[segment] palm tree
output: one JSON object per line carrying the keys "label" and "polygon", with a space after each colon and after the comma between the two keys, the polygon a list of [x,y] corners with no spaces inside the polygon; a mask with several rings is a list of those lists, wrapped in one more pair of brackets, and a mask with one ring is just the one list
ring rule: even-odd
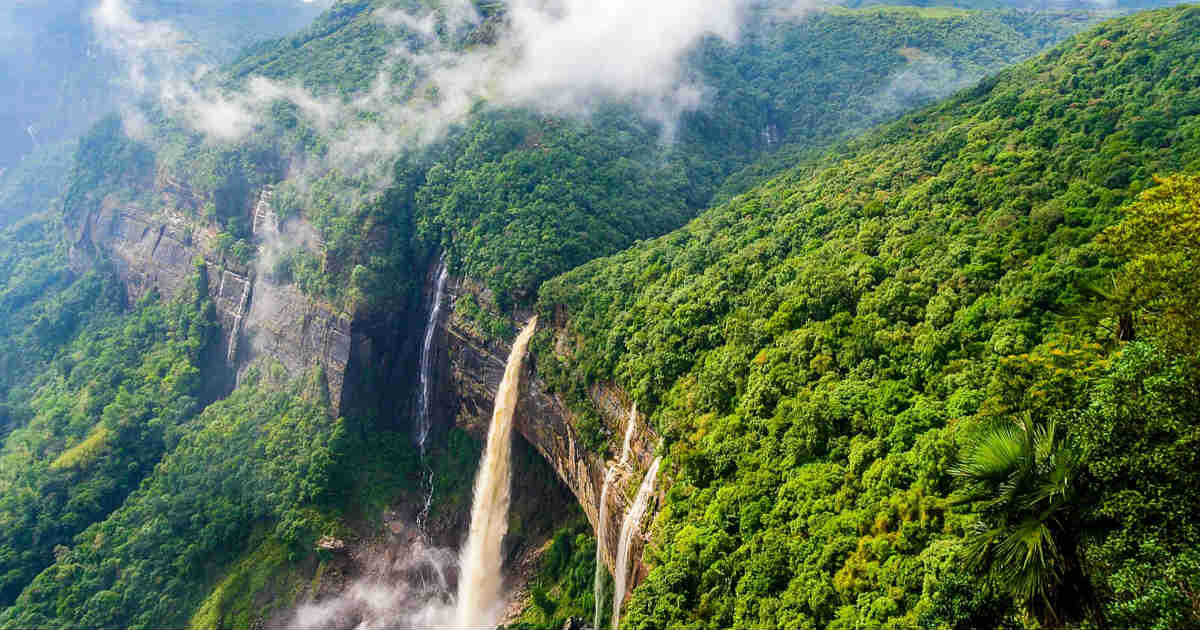
{"label": "palm tree", "polygon": [[964,483],[963,493],[954,504],[969,505],[978,518],[967,534],[964,549],[968,566],[978,573],[988,575],[999,589],[1021,602],[1047,626],[1053,627],[1098,611],[1091,588],[1078,559],[1081,507],[1077,481],[1082,462],[1080,451],[1060,432],[1056,421],[1037,423],[1028,416],[980,434],[967,449],[964,459],[951,472]]}

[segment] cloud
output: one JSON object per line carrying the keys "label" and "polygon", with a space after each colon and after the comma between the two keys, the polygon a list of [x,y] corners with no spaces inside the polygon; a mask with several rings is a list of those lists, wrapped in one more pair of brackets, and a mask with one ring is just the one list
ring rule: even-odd
{"label": "cloud", "polygon": [[[687,62],[688,55],[708,37],[734,45],[752,11],[769,10],[773,20],[797,20],[826,0],[548,0],[509,0],[504,18],[481,16],[472,0],[443,0],[416,10],[376,9],[369,15],[392,34],[392,47],[376,64],[380,69],[369,88],[354,95],[313,93],[298,82],[251,76],[235,90],[218,88],[217,74],[180,29],[163,20],[137,19],[126,0],[99,0],[92,14],[98,38],[123,61],[128,89],[142,99],[155,101],[168,114],[215,142],[233,142],[255,131],[269,131],[279,101],[293,103],[307,123],[323,137],[321,156],[299,151],[284,157],[288,175],[302,190],[334,169],[354,180],[355,189],[378,193],[390,186],[395,157],[434,144],[482,107],[525,108],[548,115],[586,118],[604,104],[616,102],[635,108],[647,120],[658,124],[664,144],[670,143],[683,113],[699,110],[712,100],[714,90]],[[153,144],[151,124],[129,107],[125,110],[126,133]],[[490,45],[461,46],[466,36],[489,40]]]}
{"label": "cloud", "polygon": [[126,71],[124,77],[127,87],[140,96],[151,90],[159,82],[168,83],[182,80],[178,75],[184,70],[194,53],[190,51],[182,34],[166,21],[141,21],[136,18],[124,0],[101,0],[90,12],[90,18],[100,43],[118,56]]}
{"label": "cloud", "polygon": [[[480,103],[531,109],[553,115],[587,116],[602,102],[618,101],[634,105],[649,120],[660,123],[669,138],[681,114],[704,107],[712,90],[685,69],[685,55],[707,36],[735,43],[752,0],[510,0],[504,22],[489,25],[497,34],[495,45],[464,50],[447,42],[446,33],[466,33],[484,21],[470,0],[445,0],[430,10],[378,9],[373,16],[394,33],[394,44],[371,88],[352,98],[320,97],[294,84],[254,76],[235,94],[208,87],[208,67],[183,32],[165,21],[137,20],[125,0],[101,0],[91,14],[100,40],[123,60],[129,88],[139,96],[156,98],[166,110],[216,140],[234,141],[264,122],[270,105],[282,99],[294,103],[329,142],[329,162],[346,172],[379,165],[381,159],[440,139],[451,125],[464,121]],[[820,0],[753,0],[755,6],[771,6],[797,17]]]}
{"label": "cloud", "polygon": [[736,40],[743,14],[749,4],[743,0],[657,0],[651,3],[638,0],[566,0],[550,6],[534,0],[514,0],[511,11],[513,45],[518,52],[518,62],[508,69],[503,85],[505,100],[557,112],[586,111],[597,98],[627,99],[641,105],[649,117],[667,123],[680,113],[700,106],[704,87],[693,79],[683,75],[683,55],[705,37],[712,36],[730,42]]}
{"label": "cloud", "polygon": [[871,108],[877,115],[886,117],[921,106],[947,96],[976,82],[981,78],[983,73],[971,73],[958,68],[948,60],[925,54],[913,49],[906,49],[910,57],[909,63],[893,75],[888,83],[872,100]]}

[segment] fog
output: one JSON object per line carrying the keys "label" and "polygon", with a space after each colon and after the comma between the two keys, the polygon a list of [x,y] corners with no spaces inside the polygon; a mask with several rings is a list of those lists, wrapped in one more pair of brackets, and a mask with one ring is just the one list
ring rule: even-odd
{"label": "fog", "polygon": [[[164,58],[161,62],[191,67],[193,58],[203,58],[210,66],[231,58],[237,50],[257,40],[288,34],[306,25],[333,0],[200,0],[184,3],[161,0],[140,0],[134,3],[99,3],[95,0],[5,0],[0,3],[0,170],[19,163],[41,145],[52,145],[78,135],[102,115],[135,98],[124,83],[135,60],[121,54],[126,46],[139,47],[152,42],[132,38],[116,46],[104,46],[104,37],[171,33],[189,45],[188,59]],[[27,130],[36,129],[36,143]],[[174,53],[181,49],[174,45],[166,49]]]}

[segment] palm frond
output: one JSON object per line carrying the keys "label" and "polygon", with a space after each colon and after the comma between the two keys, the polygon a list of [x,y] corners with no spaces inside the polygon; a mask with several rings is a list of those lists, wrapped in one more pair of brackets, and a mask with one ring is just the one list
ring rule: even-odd
{"label": "palm frond", "polygon": [[1025,464],[1027,453],[1024,431],[1015,424],[994,429],[983,436],[960,464],[951,470],[952,474],[970,483],[1003,483]]}

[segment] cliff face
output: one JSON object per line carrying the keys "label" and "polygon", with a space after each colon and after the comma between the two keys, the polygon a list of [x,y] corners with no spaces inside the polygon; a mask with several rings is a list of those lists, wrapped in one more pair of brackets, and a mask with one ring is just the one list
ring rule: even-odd
{"label": "cliff face", "polygon": [[[576,428],[577,418],[558,395],[549,392],[538,377],[536,355],[527,358],[515,421],[516,428],[548,462],[579,503],[592,526],[603,538],[603,560],[611,569],[615,564],[621,528],[643,475],[652,463],[659,438],[640,416],[635,416],[637,425],[632,436],[629,465],[615,474],[606,499],[608,505],[605,521],[597,526],[600,515],[600,499],[607,470],[620,453],[611,451],[605,456],[589,452],[582,446]],[[456,308],[444,326],[451,388],[456,410],[455,423],[479,435],[485,434],[491,419],[493,402],[510,349],[509,344],[487,341]],[[594,386],[590,392],[591,403],[601,415],[618,452],[631,415],[632,403],[617,386]],[[644,577],[645,568],[640,561],[644,537],[635,534],[630,557],[634,559],[630,587],[635,586]],[[469,293],[478,295],[484,292],[468,279],[452,283],[451,290],[452,303]],[[650,523],[658,501],[652,501],[649,515],[642,523]],[[516,484],[522,483],[517,470]]]}
{"label": "cliff face", "polygon": [[[108,258],[132,303],[155,288],[167,299],[187,287],[194,268],[193,261],[202,260],[207,270],[209,295],[213,299],[224,335],[218,356],[225,357],[226,375],[239,375],[254,359],[265,356],[276,359],[294,374],[317,363],[324,367],[332,403],[339,409],[353,340],[352,318],[330,305],[318,303],[291,286],[276,286],[255,276],[254,270],[223,259],[216,251],[217,232],[173,208],[188,205],[174,200],[153,211],[131,204],[114,202],[110,197],[94,211],[78,219],[73,235],[72,260],[78,267],[86,267],[96,258]],[[254,206],[253,221],[257,238],[278,225],[270,206],[270,194],[266,191]],[[229,378],[223,389],[229,390],[235,379]]]}
{"label": "cliff face", "polygon": [[[294,374],[319,363],[324,369],[335,412],[342,413],[350,406],[385,417],[409,418],[424,314],[410,304],[386,316],[354,316],[302,294],[296,287],[271,284],[250,268],[225,261],[216,252],[217,232],[174,209],[185,204],[168,202],[156,211],[109,200],[74,224],[72,259],[82,268],[97,258],[108,258],[132,302],[154,289],[169,298],[188,287],[195,261],[202,260],[208,274],[208,285],[224,334],[219,351],[212,354],[225,360],[213,373],[227,375],[226,392],[255,359],[270,356]],[[593,454],[581,447],[574,415],[557,395],[548,392],[538,377],[535,357],[528,359],[516,421],[517,430],[550,465],[575,498],[603,540],[603,559],[610,568],[615,564],[622,524],[644,472],[650,467],[658,438],[639,416],[632,438],[629,466],[617,470],[606,498],[609,507],[601,524],[599,503],[607,470],[620,453]],[[458,297],[472,294],[487,303],[486,292],[469,280],[457,280],[448,286],[450,308],[435,337],[435,412],[433,440],[455,422],[480,437],[485,436],[510,347],[489,340],[454,307]],[[591,399],[614,438],[617,450],[631,418],[629,398],[616,386],[593,387]],[[266,190],[246,212],[260,241],[269,240],[279,227]],[[631,558],[640,559],[642,536],[634,536]],[[635,560],[631,585],[639,582],[645,569]],[[428,275],[423,300],[432,301],[433,274]]]}

